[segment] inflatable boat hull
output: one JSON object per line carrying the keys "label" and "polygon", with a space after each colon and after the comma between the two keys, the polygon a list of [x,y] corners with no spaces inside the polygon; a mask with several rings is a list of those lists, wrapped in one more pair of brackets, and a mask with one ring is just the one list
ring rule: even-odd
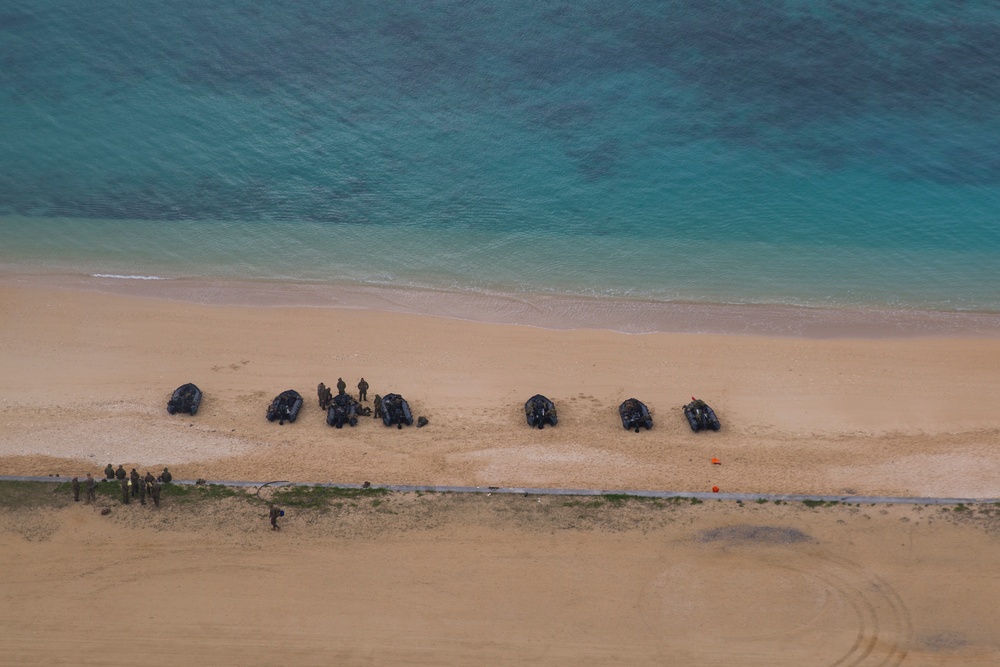
{"label": "inflatable boat hull", "polygon": [[721,428],[721,424],[712,408],[706,404],[697,405],[693,402],[684,407],[683,411],[692,431],[697,432],[703,430],[708,430],[719,431]]}
{"label": "inflatable boat hull", "polygon": [[633,430],[638,433],[640,428],[644,426],[647,430],[651,429],[653,424],[651,416],[646,405],[634,398],[630,398],[622,403],[619,407],[619,412],[622,422],[623,427],[627,430]]}
{"label": "inflatable boat hull", "polygon": [[297,391],[291,390],[286,390],[274,398],[267,411],[266,417],[269,422],[277,420],[281,423],[288,421],[293,424],[298,416],[303,404],[303,400],[301,396]]}
{"label": "inflatable boat hull", "polygon": [[546,397],[541,395],[535,395],[529,399],[525,404],[525,411],[527,423],[530,427],[542,429],[547,424],[554,426],[558,423],[557,413],[553,402]]}
{"label": "inflatable boat hull", "polygon": [[391,426],[395,425],[400,428],[404,425],[412,425],[414,420],[408,402],[398,394],[388,394],[382,398],[379,412],[385,426]]}
{"label": "inflatable boat hull", "polygon": [[336,428],[341,428],[346,424],[352,427],[358,423],[357,414],[358,404],[353,398],[345,394],[334,397],[330,406],[327,411],[327,424]]}
{"label": "inflatable boat hull", "polygon": [[188,383],[179,387],[173,392],[172,396],[167,405],[167,410],[169,414],[175,414],[178,412],[187,413],[193,416],[197,414],[202,396],[202,392],[197,386],[192,383]]}

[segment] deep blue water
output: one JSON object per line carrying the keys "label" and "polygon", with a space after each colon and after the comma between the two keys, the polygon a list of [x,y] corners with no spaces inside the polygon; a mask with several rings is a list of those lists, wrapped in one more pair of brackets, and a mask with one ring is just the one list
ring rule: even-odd
{"label": "deep blue water", "polygon": [[4,0],[0,11],[0,263],[97,273],[337,281],[691,301],[1000,310],[1000,6],[962,2],[734,2],[695,0],[666,3],[442,2],[366,3]]}

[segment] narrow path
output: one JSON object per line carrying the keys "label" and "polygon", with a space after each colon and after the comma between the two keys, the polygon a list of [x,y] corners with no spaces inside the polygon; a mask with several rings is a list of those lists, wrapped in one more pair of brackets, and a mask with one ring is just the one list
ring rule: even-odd
{"label": "narrow path", "polygon": [[[204,484],[238,487],[256,488],[265,484],[278,485],[351,489],[371,488],[403,493],[423,492],[446,493],[513,494],[536,496],[603,496],[607,495],[665,499],[676,498],[706,500],[756,501],[760,500],[794,502],[810,501],[849,504],[896,504],[945,505],[1000,504],[1000,498],[961,498],[842,495],[688,492],[676,491],[568,489],[516,487],[443,486],[386,485],[372,484],[367,488],[360,484],[336,483],[298,483],[283,481],[264,482],[260,481],[204,480]],[[71,481],[71,477],[41,476],[0,476],[0,481],[65,483]],[[191,485],[198,484],[196,480],[172,480],[172,484]]]}

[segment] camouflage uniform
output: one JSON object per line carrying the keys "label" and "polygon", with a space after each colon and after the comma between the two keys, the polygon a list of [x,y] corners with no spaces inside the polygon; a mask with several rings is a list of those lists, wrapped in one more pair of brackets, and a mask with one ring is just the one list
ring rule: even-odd
{"label": "camouflage uniform", "polygon": [[89,472],[86,481],[87,501],[88,505],[96,500],[96,481]]}
{"label": "camouflage uniform", "polygon": [[362,376],[361,381],[357,384],[359,391],[359,401],[367,401],[367,392],[369,385]]}
{"label": "camouflage uniform", "polygon": [[115,470],[110,462],[105,469],[105,475],[106,479],[111,480],[115,479]]}
{"label": "camouflage uniform", "polygon": [[346,388],[346,384],[342,378],[338,378],[337,387],[339,395],[344,395]]}
{"label": "camouflage uniform", "polygon": [[276,505],[272,505],[270,509],[269,516],[272,527],[272,530],[280,530],[281,528],[277,525],[277,520],[280,515],[280,509]]}
{"label": "camouflage uniform", "polygon": [[119,481],[124,479],[128,476],[124,469],[121,463],[115,472],[115,476]]}
{"label": "camouflage uniform", "polygon": [[119,480],[122,492],[122,500],[123,504],[129,504],[129,480],[124,477]]}
{"label": "camouflage uniform", "polygon": [[71,481],[71,485],[74,498],[74,502],[79,502],[80,498],[80,483],[78,477],[73,477]]}
{"label": "camouflage uniform", "polygon": [[161,487],[160,482],[154,481],[151,487],[151,491],[150,492],[155,506],[159,505],[161,491]]}
{"label": "camouflage uniform", "polygon": [[160,479],[165,483],[170,483],[172,479],[172,476],[168,469],[165,467],[162,474],[161,473]]}
{"label": "camouflage uniform", "polygon": [[140,477],[138,473],[134,467],[129,475],[131,483],[131,494],[134,498],[134,496],[138,495],[138,488]]}

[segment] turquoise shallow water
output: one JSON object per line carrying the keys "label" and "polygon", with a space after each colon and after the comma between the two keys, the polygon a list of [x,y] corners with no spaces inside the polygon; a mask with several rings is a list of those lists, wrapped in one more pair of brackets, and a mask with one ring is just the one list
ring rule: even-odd
{"label": "turquoise shallow water", "polygon": [[1000,311],[1000,33],[1000,11],[975,4],[930,1],[875,9],[863,2],[748,4],[739,2],[597,3],[430,2],[385,6],[284,3],[108,2],[93,6],[61,0],[9,1],[0,12],[0,262],[16,269],[130,276],[234,278],[688,302]]}

